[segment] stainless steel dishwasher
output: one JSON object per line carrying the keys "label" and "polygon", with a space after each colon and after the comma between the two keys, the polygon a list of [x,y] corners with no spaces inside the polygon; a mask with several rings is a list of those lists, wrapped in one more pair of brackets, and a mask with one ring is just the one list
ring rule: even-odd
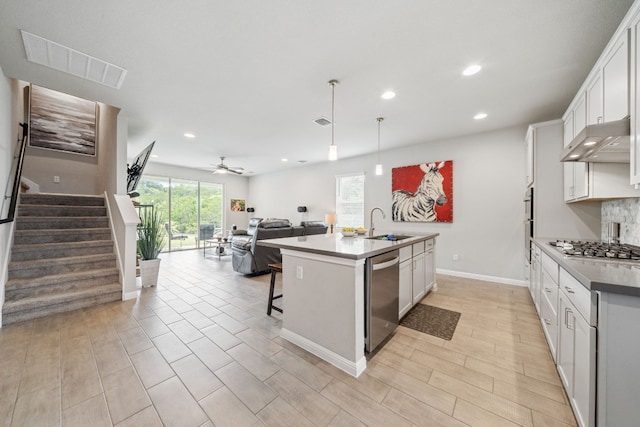
{"label": "stainless steel dishwasher", "polygon": [[399,250],[394,250],[377,256],[367,258],[365,266],[365,351],[369,353],[375,350],[398,326],[399,308],[398,304],[399,290]]}

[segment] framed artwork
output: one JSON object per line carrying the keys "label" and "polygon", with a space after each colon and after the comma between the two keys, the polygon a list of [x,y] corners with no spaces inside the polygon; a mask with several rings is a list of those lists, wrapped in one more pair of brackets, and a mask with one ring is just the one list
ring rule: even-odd
{"label": "framed artwork", "polygon": [[246,211],[245,210],[245,200],[241,199],[231,199],[230,201],[231,207],[231,211],[240,212]]}
{"label": "framed artwork", "polygon": [[392,169],[392,220],[398,222],[453,222],[453,164],[451,160],[442,161],[395,168]]}
{"label": "framed artwork", "polygon": [[91,156],[96,156],[96,129],[97,103],[34,85],[31,85],[30,93],[29,132],[29,145],[33,147]]}

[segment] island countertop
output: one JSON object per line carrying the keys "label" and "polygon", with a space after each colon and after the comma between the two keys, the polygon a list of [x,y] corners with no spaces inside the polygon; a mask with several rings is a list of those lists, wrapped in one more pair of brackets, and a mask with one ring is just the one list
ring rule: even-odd
{"label": "island countertop", "polygon": [[395,241],[368,239],[366,235],[359,235],[351,237],[345,237],[338,233],[333,234],[315,235],[261,240],[256,242],[257,245],[297,251],[342,258],[355,259],[359,259],[366,258],[437,237],[440,233],[432,233],[421,235],[413,235],[406,239]]}
{"label": "island countertop", "polygon": [[586,288],[592,291],[599,291],[640,297],[640,264],[635,262],[613,261],[609,262],[605,260],[589,258],[573,258],[564,254],[555,247],[549,244],[550,241],[555,241],[555,239],[537,238],[533,240],[542,250],[576,279]]}

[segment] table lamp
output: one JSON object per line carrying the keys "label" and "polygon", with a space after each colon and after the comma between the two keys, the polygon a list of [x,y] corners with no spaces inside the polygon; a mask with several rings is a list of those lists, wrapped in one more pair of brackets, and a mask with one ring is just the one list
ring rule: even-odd
{"label": "table lamp", "polygon": [[330,227],[330,232],[333,233],[334,229],[334,225],[336,221],[336,217],[335,214],[331,213],[327,213],[329,214],[325,214],[325,223],[329,225]]}

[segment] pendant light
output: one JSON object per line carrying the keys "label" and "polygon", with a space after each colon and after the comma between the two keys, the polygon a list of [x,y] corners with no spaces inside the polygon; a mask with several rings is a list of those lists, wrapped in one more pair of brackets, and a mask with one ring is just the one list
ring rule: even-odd
{"label": "pendant light", "polygon": [[378,161],[375,167],[375,175],[379,175],[377,176],[383,175],[383,170],[382,165],[380,159],[380,136],[381,122],[385,119],[381,117],[379,117],[376,119],[378,123],[378,145],[377,149],[378,157]]}
{"label": "pendant light", "polygon": [[335,145],[334,132],[334,123],[335,101],[335,97],[334,93],[335,89],[335,85],[339,83],[337,80],[333,79],[327,83],[332,87],[332,94],[331,117],[331,144],[329,147],[328,161],[333,161],[337,160],[337,146]]}

